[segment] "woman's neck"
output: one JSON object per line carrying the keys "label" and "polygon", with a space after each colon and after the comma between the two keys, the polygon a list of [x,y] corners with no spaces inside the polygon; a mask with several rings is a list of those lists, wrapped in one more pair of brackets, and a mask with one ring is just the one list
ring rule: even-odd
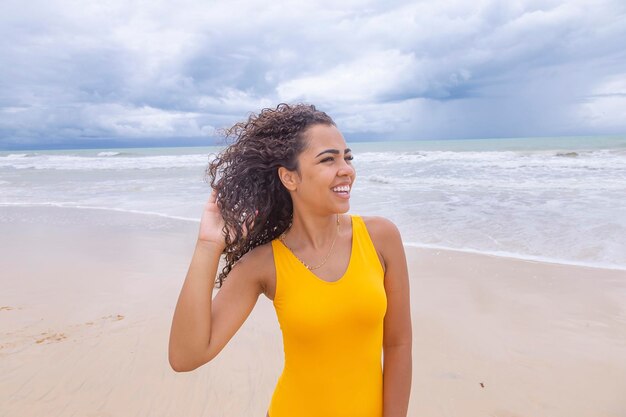
{"label": "woman's neck", "polygon": [[288,238],[291,243],[293,249],[297,249],[306,246],[316,249],[325,247],[336,238],[339,231],[338,228],[339,214],[333,214],[325,216],[304,215],[299,212],[294,210],[293,221],[291,226],[287,233]]}

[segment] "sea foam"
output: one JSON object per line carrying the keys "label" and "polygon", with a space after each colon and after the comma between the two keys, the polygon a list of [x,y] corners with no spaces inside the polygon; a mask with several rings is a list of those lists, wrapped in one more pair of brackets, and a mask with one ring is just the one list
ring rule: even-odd
{"label": "sea foam", "polygon": [[[352,146],[357,177],[351,195],[351,211],[358,214],[386,216],[397,224],[405,241],[421,245],[593,266],[626,267],[626,147],[618,140],[615,148],[598,149],[597,144],[580,139],[574,146],[542,144],[534,148],[522,141],[515,142],[521,149],[506,149],[498,142],[484,142],[482,151],[469,143],[441,144],[447,149],[427,149],[418,142],[401,144],[377,143]],[[125,211],[183,219],[199,219],[211,189],[203,179],[210,153],[173,147],[169,149],[135,149],[129,152],[123,150],[11,152],[0,156],[0,204],[43,204]]]}

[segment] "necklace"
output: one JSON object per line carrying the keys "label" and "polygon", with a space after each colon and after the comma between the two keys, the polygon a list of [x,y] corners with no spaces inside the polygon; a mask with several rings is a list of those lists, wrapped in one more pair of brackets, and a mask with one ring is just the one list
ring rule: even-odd
{"label": "necklace", "polygon": [[285,243],[284,239],[287,232],[282,233],[279,239],[292,254],[309,270],[315,270],[320,268],[326,263],[330,256],[333,250],[337,237],[339,233],[339,214],[337,214],[337,219],[336,223],[337,227],[337,231],[331,245],[330,249],[328,253],[321,263],[315,266],[310,266],[297,256],[289,246]]}

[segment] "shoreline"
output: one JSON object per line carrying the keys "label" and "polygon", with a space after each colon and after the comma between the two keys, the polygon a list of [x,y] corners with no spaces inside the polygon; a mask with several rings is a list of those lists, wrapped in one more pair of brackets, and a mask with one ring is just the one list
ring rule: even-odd
{"label": "shoreline", "polygon": [[[167,363],[167,345],[171,317],[195,243],[198,223],[122,212],[43,207],[0,208],[0,262],[3,272],[0,278],[0,403],[6,417],[93,415],[208,416],[213,417],[264,416],[282,366],[282,339],[271,301],[262,296],[240,330],[214,361],[190,373],[176,374]],[[493,415],[509,417],[547,415],[554,417],[624,416],[626,411],[621,392],[626,384],[626,274],[620,271],[535,262],[454,251],[407,247],[413,324],[413,380],[409,416],[477,416]]]}
{"label": "shoreline", "polygon": [[[506,252],[490,251],[486,250],[482,251],[469,248],[455,248],[409,241],[403,241],[404,248],[411,248],[446,251],[473,254],[515,260],[529,261],[540,263],[579,267],[595,269],[619,271],[626,271],[626,265],[604,264],[597,264],[581,261],[557,259],[516,253]],[[157,217],[199,225],[200,221],[199,219],[176,216],[155,212],[151,212],[136,210],[112,208],[107,207],[85,206],[76,205],[72,206],[67,206],[60,203],[0,203],[0,209],[7,207],[18,207],[29,208],[44,207],[73,210],[97,210]]]}

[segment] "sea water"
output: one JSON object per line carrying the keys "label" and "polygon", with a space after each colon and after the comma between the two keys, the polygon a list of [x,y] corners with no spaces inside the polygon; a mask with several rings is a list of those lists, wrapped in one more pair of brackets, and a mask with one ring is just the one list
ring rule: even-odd
{"label": "sea water", "polygon": [[[351,213],[385,216],[395,222],[407,244],[427,247],[446,248],[564,263],[626,269],[626,136],[611,137],[538,138],[426,141],[395,141],[351,143],[357,176],[351,195]],[[203,175],[211,154],[220,151],[220,147],[190,148],[146,148],[46,151],[0,152],[0,207],[10,205],[44,205],[128,211],[175,218],[197,222],[210,191]]]}

